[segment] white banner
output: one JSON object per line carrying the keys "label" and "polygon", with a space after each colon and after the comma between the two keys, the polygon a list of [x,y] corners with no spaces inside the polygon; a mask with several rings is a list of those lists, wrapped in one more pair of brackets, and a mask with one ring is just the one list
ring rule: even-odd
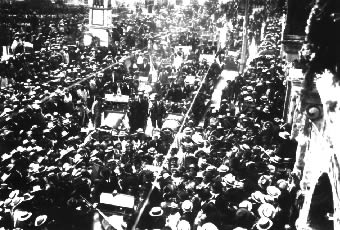
{"label": "white banner", "polygon": [[213,63],[215,59],[215,55],[213,54],[201,54],[199,58],[200,63],[203,59],[206,59],[209,64]]}
{"label": "white banner", "polygon": [[128,103],[129,101],[129,96],[125,95],[119,95],[109,94],[105,94],[105,100],[108,101],[122,103]]}

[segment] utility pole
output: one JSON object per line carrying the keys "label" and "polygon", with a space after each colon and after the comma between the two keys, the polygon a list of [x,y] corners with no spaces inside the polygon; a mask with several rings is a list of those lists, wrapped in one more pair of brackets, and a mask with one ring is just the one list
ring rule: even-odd
{"label": "utility pole", "polygon": [[245,16],[243,24],[243,37],[241,55],[241,61],[239,71],[241,74],[244,71],[247,59],[248,40],[248,30],[249,12],[249,1],[251,0],[245,0]]}

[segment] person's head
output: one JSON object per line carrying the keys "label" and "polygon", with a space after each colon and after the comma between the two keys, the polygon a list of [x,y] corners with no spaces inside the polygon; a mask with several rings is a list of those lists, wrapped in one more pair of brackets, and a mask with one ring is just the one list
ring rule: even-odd
{"label": "person's head", "polygon": [[213,177],[213,173],[209,171],[207,171],[203,174],[204,178],[203,176],[203,182],[206,183],[210,183],[212,181]]}
{"label": "person's head", "polygon": [[223,187],[221,182],[217,181],[213,183],[212,182],[211,188],[213,193],[217,193],[218,194],[222,192]]}
{"label": "person's head", "polygon": [[183,219],[179,221],[177,226],[177,230],[191,230],[191,228],[190,224],[187,220],[183,220]]}
{"label": "person's head", "polygon": [[198,194],[200,198],[204,201],[208,200],[211,196],[210,189],[208,188],[204,188],[200,190]]}
{"label": "person's head", "polygon": [[106,168],[102,169],[102,170],[100,174],[101,174],[101,175],[104,179],[108,179],[110,176],[110,170]]}

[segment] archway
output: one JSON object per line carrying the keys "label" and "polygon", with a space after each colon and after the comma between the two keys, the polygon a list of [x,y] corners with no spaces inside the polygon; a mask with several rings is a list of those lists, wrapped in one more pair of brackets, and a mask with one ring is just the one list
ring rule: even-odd
{"label": "archway", "polygon": [[309,212],[308,221],[310,228],[314,230],[334,230],[334,226],[332,216],[334,212],[333,196],[331,183],[327,173],[323,173],[319,178],[314,190],[312,198]]}

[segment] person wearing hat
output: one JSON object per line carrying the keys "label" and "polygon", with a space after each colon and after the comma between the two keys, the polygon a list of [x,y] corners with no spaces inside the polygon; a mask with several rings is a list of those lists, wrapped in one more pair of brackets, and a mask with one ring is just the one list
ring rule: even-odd
{"label": "person wearing hat", "polygon": [[172,228],[170,229],[176,229],[176,228],[180,221],[181,215],[178,208],[178,204],[174,202],[170,202],[170,203],[167,207],[169,208],[169,212],[167,216],[166,214],[166,222],[165,226],[168,226]]}
{"label": "person wearing hat", "polygon": [[261,189],[265,191],[266,191],[267,187],[271,185],[272,181],[271,176],[267,175],[262,175],[258,180],[258,185],[260,188]]}
{"label": "person wearing hat", "polygon": [[138,94],[138,98],[136,101],[136,125],[137,127],[135,128],[142,128],[144,131],[145,129],[148,116],[149,103],[147,99],[144,98],[144,94],[143,92],[139,92]]}
{"label": "person wearing hat", "polygon": [[222,164],[217,170],[219,174],[217,177],[218,179],[219,177],[221,182],[222,180],[222,179],[229,171],[229,167],[226,165]]}
{"label": "person wearing hat", "polygon": [[92,120],[94,128],[96,128],[100,127],[101,123],[101,117],[103,106],[103,100],[100,96],[96,96],[95,99],[95,101],[93,102],[91,110]]}
{"label": "person wearing hat", "polygon": [[149,112],[152,124],[152,125],[155,129],[157,125],[158,128],[162,128],[162,122],[165,117],[166,113],[166,110],[163,102],[158,100],[158,98],[155,98],[154,102],[153,102]]}
{"label": "person wearing hat", "polygon": [[60,112],[61,105],[62,105],[59,95],[57,95],[57,91],[51,94],[51,98],[45,103],[42,109],[42,112],[45,114],[50,113],[48,114],[53,114],[55,112]]}
{"label": "person wearing hat", "polygon": [[255,225],[256,229],[257,230],[268,230],[272,229],[273,225],[273,223],[269,218],[265,217],[261,217],[256,223]]}
{"label": "person wearing hat", "polygon": [[37,216],[34,222],[34,226],[38,228],[43,230],[47,230],[47,222],[48,216],[46,215],[41,215]]}
{"label": "person wearing hat", "polygon": [[164,212],[161,207],[157,206],[154,207],[153,206],[149,212],[150,219],[150,223],[148,225],[150,230],[151,229],[162,229],[165,225],[166,224],[164,216],[163,217]]}
{"label": "person wearing hat", "polygon": [[254,214],[247,209],[245,208],[240,208],[236,211],[235,216],[235,222],[236,226],[239,226],[244,228],[249,229],[254,225],[256,218]]}
{"label": "person wearing hat", "polygon": [[195,213],[193,211],[193,204],[190,200],[186,200],[184,201],[183,202],[181,208],[182,211],[181,220],[185,220],[189,222],[191,226],[194,222],[195,218]]}
{"label": "person wearing hat", "polygon": [[79,100],[78,100],[75,105],[74,111],[76,112],[78,119],[78,123],[80,127],[86,127],[89,121],[90,117],[90,111],[84,102],[85,101]]}
{"label": "person wearing hat", "polygon": [[[139,126],[137,117],[139,116],[138,112],[139,104],[137,100],[136,100],[134,96],[130,98],[129,103],[128,116],[129,120],[130,132],[133,133],[140,128],[137,126]],[[143,130],[141,127],[140,129],[143,131]]]}
{"label": "person wearing hat", "polygon": [[100,170],[99,177],[94,180],[94,185],[95,185],[92,193],[93,195],[93,199],[98,202],[100,194],[104,192],[108,193],[112,193],[115,189],[119,189],[120,188],[118,184],[118,179],[116,175],[116,174],[111,173],[110,169],[106,168],[103,168]]}
{"label": "person wearing hat", "polygon": [[32,213],[30,212],[25,211],[21,210],[17,209],[19,210],[14,211],[13,215],[14,227],[15,228],[20,228],[24,229],[28,227],[30,223],[32,215]]}
{"label": "person wearing hat", "polygon": [[191,226],[189,222],[185,220],[180,220],[177,225],[172,227],[172,229],[183,230],[191,230]]}

